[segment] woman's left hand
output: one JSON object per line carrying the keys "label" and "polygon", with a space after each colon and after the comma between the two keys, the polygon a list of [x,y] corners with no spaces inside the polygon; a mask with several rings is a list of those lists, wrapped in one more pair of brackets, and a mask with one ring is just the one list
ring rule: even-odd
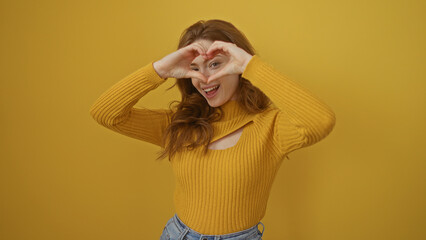
{"label": "woman's left hand", "polygon": [[212,59],[216,54],[222,53],[228,57],[229,59],[225,65],[217,72],[208,78],[207,83],[209,83],[214,80],[226,75],[233,74],[242,74],[244,71],[247,65],[253,56],[248,53],[244,50],[238,47],[236,44],[228,42],[220,41],[214,41],[212,45],[211,45],[206,53],[208,59]]}

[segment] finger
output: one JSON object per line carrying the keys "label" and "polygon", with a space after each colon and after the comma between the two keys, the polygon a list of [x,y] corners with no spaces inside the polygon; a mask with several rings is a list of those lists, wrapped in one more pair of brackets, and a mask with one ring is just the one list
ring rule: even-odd
{"label": "finger", "polygon": [[221,52],[223,52],[223,47],[216,44],[217,45],[214,45],[210,46],[206,53],[207,56],[209,57],[213,57],[220,53]]}
{"label": "finger", "polygon": [[206,53],[207,56],[210,57],[214,56],[221,52],[226,53],[224,54],[229,54],[228,47],[222,42],[214,42],[209,48]]}
{"label": "finger", "polygon": [[215,43],[212,44],[209,48],[206,53],[207,56],[212,58],[213,57],[215,56],[221,52],[223,52],[223,46],[222,46],[215,42]]}
{"label": "finger", "polygon": [[193,78],[197,78],[203,80],[201,81],[206,82],[209,80],[204,76],[206,75],[204,75],[199,72],[195,71],[190,71],[189,76],[189,77]]}
{"label": "finger", "polygon": [[220,71],[210,76],[209,77],[207,80],[207,84],[208,84],[213,81],[223,76],[227,75],[227,72],[223,70]]}
{"label": "finger", "polygon": [[192,50],[195,56],[194,58],[200,55],[204,55],[205,54],[202,48],[199,46],[194,45],[192,48]]}
{"label": "finger", "polygon": [[207,50],[205,47],[198,42],[194,42],[196,43],[193,43],[193,45],[198,47],[198,49],[200,49],[199,53],[204,57],[207,55],[205,54]]}
{"label": "finger", "polygon": [[205,49],[199,48],[197,48],[197,53],[195,57],[194,58],[194,59],[199,56],[202,56],[203,59],[208,59],[208,58],[204,50]]}
{"label": "finger", "polygon": [[195,58],[200,55],[203,55],[204,53],[203,49],[199,46],[196,44],[190,44],[184,48],[185,54],[185,55],[190,56],[194,58]]}

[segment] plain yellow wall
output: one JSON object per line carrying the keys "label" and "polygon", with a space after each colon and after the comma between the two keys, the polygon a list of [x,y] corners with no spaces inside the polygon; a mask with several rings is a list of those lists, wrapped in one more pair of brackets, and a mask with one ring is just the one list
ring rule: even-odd
{"label": "plain yellow wall", "polygon": [[[426,26],[426,2],[421,0],[388,0],[262,1],[241,0],[237,1],[52,1],[0,1],[1,45],[1,71],[0,232],[0,239],[13,240],[158,239],[166,222],[173,214],[173,179],[169,163],[153,161],[159,149],[153,145],[120,135],[98,125],[89,115],[89,107],[103,91],[138,68],[175,50],[180,35],[184,28],[201,19],[219,18],[232,22],[245,33],[264,60],[309,89],[331,106],[337,114],[337,124],[330,136],[313,146],[292,153],[282,166],[272,189],[264,222],[266,228],[264,240],[290,240],[426,239],[425,135],[426,111]],[[172,79],[140,101],[136,106],[166,107],[171,100],[179,98],[176,89],[166,92],[166,88],[173,84]]]}

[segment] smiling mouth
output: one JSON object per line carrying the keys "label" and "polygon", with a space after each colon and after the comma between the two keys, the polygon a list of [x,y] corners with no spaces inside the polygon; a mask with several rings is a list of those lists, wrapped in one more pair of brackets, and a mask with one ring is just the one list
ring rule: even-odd
{"label": "smiling mouth", "polygon": [[209,88],[204,88],[203,90],[207,93],[208,93],[215,90],[219,88],[219,85],[214,86]]}
{"label": "smiling mouth", "polygon": [[203,88],[203,90],[206,94],[207,97],[210,98],[214,96],[215,96],[215,95],[218,90],[220,86],[220,84],[212,87],[207,88]]}

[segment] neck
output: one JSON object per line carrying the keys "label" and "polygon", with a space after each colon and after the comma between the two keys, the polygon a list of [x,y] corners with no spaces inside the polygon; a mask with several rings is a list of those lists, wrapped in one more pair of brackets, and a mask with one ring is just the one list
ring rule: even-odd
{"label": "neck", "polygon": [[223,110],[222,119],[217,122],[213,122],[212,124],[214,128],[214,134],[213,141],[225,136],[235,131],[248,123],[254,119],[255,114],[249,112],[236,101],[230,100],[219,107]]}
{"label": "neck", "polygon": [[237,118],[243,117],[249,114],[236,100],[229,100],[224,104],[219,107],[223,110],[223,116],[221,121],[228,121]]}

